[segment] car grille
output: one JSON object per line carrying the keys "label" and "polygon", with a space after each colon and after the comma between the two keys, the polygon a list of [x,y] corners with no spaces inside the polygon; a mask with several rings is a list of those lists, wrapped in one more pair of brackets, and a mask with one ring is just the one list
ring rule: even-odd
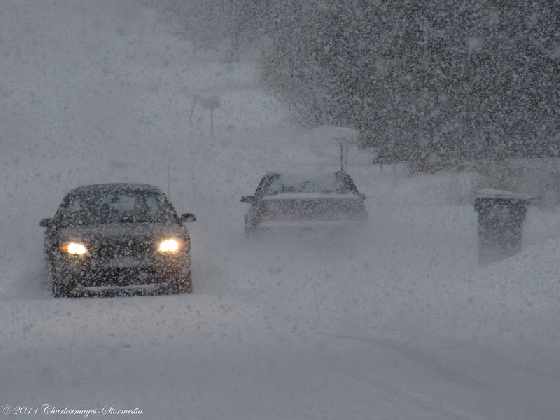
{"label": "car grille", "polygon": [[104,269],[97,272],[95,277],[98,281],[99,285],[111,284],[124,286],[134,284],[148,284],[162,281],[162,279],[158,277],[153,269],[138,270],[134,269]]}
{"label": "car grille", "polygon": [[145,238],[136,238],[125,240],[121,239],[117,240],[108,240],[100,241],[94,245],[94,255],[99,258],[106,259],[110,259],[122,257],[143,257],[153,255],[153,239],[147,237]]}
{"label": "car grille", "polygon": [[96,268],[81,274],[78,281],[80,285],[85,287],[114,286],[126,286],[133,285],[154,284],[164,282],[168,276],[168,273],[158,272],[154,267],[145,267],[140,269],[130,268]]}

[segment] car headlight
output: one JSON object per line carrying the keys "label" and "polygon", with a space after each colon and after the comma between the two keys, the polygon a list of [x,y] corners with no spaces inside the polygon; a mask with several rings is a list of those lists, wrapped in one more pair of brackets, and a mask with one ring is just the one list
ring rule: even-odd
{"label": "car headlight", "polygon": [[164,254],[175,254],[179,252],[181,248],[182,242],[174,238],[168,238],[160,241],[158,245],[158,252]]}
{"label": "car headlight", "polygon": [[62,250],[66,253],[72,255],[82,256],[88,253],[88,251],[86,245],[80,242],[76,242],[70,241],[72,242],[67,242],[62,245]]}

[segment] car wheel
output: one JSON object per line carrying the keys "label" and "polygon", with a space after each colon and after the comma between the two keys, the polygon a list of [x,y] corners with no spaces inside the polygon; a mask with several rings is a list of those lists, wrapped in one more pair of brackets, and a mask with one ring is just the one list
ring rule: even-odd
{"label": "car wheel", "polygon": [[179,293],[193,294],[192,275],[190,271],[189,273],[185,278],[183,282],[181,282],[181,285]]}
{"label": "car wheel", "polygon": [[71,286],[67,285],[66,286],[63,282],[56,278],[58,276],[53,276],[50,281],[51,286],[51,290],[53,297],[57,298],[64,297],[69,297],[70,295]]}
{"label": "car wheel", "polygon": [[64,290],[62,286],[56,282],[52,281],[54,282],[51,282],[51,288],[52,296],[56,298],[65,297],[65,295]]}
{"label": "car wheel", "polygon": [[173,282],[172,283],[167,290],[169,294],[192,294],[193,290],[192,279],[191,271],[186,276],[181,276]]}
{"label": "car wheel", "polygon": [[50,285],[51,291],[52,296],[56,298],[65,297],[64,289],[57,278],[56,272],[53,264],[49,262],[48,265],[48,281]]}
{"label": "car wheel", "polygon": [[246,239],[247,238],[250,238],[254,236],[256,229],[256,228],[255,224],[249,222],[246,216],[245,219],[244,231]]}
{"label": "car wheel", "polygon": [[48,272],[49,270],[49,283],[51,287],[51,292],[53,297],[57,298],[64,297],[70,297],[72,289],[74,288],[75,284],[74,282],[66,283],[62,277],[58,274],[53,263],[49,263]]}
{"label": "car wheel", "polygon": [[74,284],[63,284],[65,283],[59,280],[53,279],[51,282],[51,290],[53,297],[57,298],[64,297],[72,297],[71,292],[74,287]]}

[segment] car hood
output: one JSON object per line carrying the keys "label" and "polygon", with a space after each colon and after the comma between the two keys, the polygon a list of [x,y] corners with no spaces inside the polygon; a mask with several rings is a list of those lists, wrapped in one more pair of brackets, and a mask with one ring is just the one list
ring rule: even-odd
{"label": "car hood", "polygon": [[185,228],[179,225],[149,224],[106,224],[101,225],[74,227],[70,227],[59,230],[59,237],[63,240],[87,240],[109,239],[136,238],[156,237],[175,236],[184,237],[186,233]]}

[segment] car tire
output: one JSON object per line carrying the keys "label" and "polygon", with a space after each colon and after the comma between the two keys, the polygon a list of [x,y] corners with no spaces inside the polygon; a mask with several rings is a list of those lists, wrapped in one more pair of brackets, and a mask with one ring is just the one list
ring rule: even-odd
{"label": "car tire", "polygon": [[51,292],[53,297],[58,298],[64,297],[68,297],[70,296],[69,291],[71,288],[67,285],[63,284],[57,277],[55,274],[54,276],[52,276],[50,281],[51,287]]}
{"label": "car tire", "polygon": [[66,297],[65,291],[63,287],[57,282],[53,281],[51,281],[51,292],[53,297],[56,298]]}
{"label": "car tire", "polygon": [[52,296],[56,298],[69,297],[71,296],[71,291],[74,287],[74,283],[66,284],[60,277],[57,273],[53,263],[49,263],[48,271],[49,281]]}
{"label": "car tire", "polygon": [[245,235],[246,238],[250,238],[254,237],[256,230],[256,225],[252,223],[249,222],[247,217],[245,217],[244,231]]}
{"label": "car tire", "polygon": [[190,271],[189,273],[184,280],[180,288],[179,293],[190,294],[194,293],[193,292],[192,275]]}
{"label": "car tire", "polygon": [[50,286],[52,296],[55,298],[65,297],[65,291],[57,278],[54,266],[50,261],[48,264],[48,282]]}
{"label": "car tire", "polygon": [[186,276],[180,276],[169,286],[167,290],[168,294],[193,294],[192,276],[190,271]]}

